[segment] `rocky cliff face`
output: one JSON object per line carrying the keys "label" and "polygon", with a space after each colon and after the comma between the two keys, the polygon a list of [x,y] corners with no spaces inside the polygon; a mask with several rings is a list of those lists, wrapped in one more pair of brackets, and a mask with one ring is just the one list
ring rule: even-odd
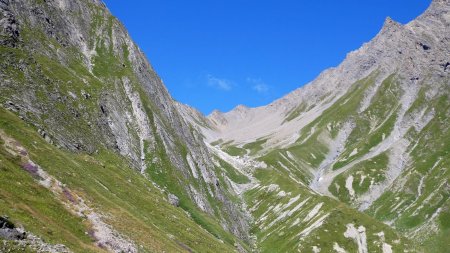
{"label": "rocky cliff face", "polygon": [[247,222],[237,203],[231,200],[227,184],[222,184],[217,173],[220,169],[204,144],[199,133],[191,128],[181,115],[180,110],[171,97],[161,80],[153,70],[145,56],[134,43],[121,23],[112,16],[100,0],[53,0],[47,1],[27,0],[19,1],[1,0],[0,5],[0,52],[1,56],[0,85],[0,103],[30,124],[49,142],[65,150],[95,155],[103,150],[114,150],[128,160],[143,176],[154,182],[165,192],[178,199],[180,207],[189,212],[206,214],[216,218],[224,229],[230,231],[243,240],[248,240]]}

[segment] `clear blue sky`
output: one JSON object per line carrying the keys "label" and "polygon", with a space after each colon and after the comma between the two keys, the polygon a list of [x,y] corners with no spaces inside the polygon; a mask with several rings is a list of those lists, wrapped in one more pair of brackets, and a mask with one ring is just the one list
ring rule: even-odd
{"label": "clear blue sky", "polygon": [[139,0],[134,1],[104,0],[108,7],[126,26],[134,40],[146,54],[154,68],[163,80],[174,99],[192,106],[207,114],[216,109],[227,111],[240,104],[253,107],[267,104],[314,79],[322,70],[339,64],[348,52],[358,48],[377,34],[387,16],[401,23],[407,23],[423,12],[432,0],[373,0],[369,1],[355,0],[323,0],[319,1],[307,0],[194,0],[190,1],[174,0]]}

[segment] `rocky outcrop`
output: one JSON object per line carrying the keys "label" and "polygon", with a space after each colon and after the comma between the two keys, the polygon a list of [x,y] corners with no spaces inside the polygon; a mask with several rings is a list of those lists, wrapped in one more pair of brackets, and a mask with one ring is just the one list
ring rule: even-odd
{"label": "rocky outcrop", "polygon": [[178,207],[179,205],[179,201],[178,197],[174,196],[176,195],[170,194],[168,196],[168,200],[171,205]]}
{"label": "rocky outcrop", "polygon": [[26,233],[22,232],[15,228],[14,224],[8,220],[8,217],[4,216],[0,217],[0,238],[8,240],[24,240],[26,237]]}
{"label": "rocky outcrop", "polygon": [[0,31],[0,35],[2,39],[1,41],[1,45],[15,47],[19,40],[20,31],[19,33],[19,25],[14,15],[11,11],[9,7],[9,0],[2,0],[4,1],[0,1],[0,9],[1,13],[0,20],[0,29],[3,29]]}
{"label": "rocky outcrop", "polygon": [[[31,249],[37,252],[54,253],[68,253],[72,252],[63,245],[54,245],[46,243],[38,237],[21,229],[16,227],[9,219],[9,217],[1,216],[0,219],[0,239],[5,240],[2,242],[11,242],[15,245],[13,249],[20,251],[25,251],[25,249]],[[7,246],[10,248],[5,252],[11,252],[11,246]],[[0,246],[0,250],[3,250],[2,244]]]}

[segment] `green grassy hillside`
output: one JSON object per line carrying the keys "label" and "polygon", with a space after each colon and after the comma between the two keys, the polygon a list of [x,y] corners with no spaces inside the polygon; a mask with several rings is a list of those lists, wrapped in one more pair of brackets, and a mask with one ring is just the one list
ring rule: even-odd
{"label": "green grassy hillside", "polygon": [[[0,186],[0,214],[9,216],[13,222],[52,244],[64,244],[75,252],[104,252],[101,248],[95,246],[96,240],[91,234],[92,225],[88,219],[76,215],[64,205],[71,201],[70,196],[58,196],[38,183],[39,179],[27,170],[21,156],[25,154],[35,163],[62,183],[70,191],[81,197],[93,210],[104,215],[106,223],[110,225],[116,230],[139,245],[139,252],[183,252],[187,251],[198,252],[234,252],[234,237],[223,230],[219,224],[205,213],[197,212],[198,217],[193,217],[180,207],[174,207],[167,202],[165,193],[156,187],[135,170],[117,154],[106,150],[100,150],[97,155],[75,154],[61,150],[49,144],[31,127],[10,112],[0,109]],[[23,148],[23,153],[13,155],[5,145],[6,138],[14,139],[15,146]],[[210,228],[210,232],[202,227]]]}

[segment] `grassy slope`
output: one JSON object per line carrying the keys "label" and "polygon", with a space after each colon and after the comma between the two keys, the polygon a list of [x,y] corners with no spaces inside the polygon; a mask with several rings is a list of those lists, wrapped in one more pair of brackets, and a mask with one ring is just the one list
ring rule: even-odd
{"label": "grassy slope", "polygon": [[295,175],[295,177],[305,183],[309,183],[312,175],[310,171],[317,169],[324,160],[329,150],[327,143],[324,143],[321,136],[324,135],[330,138],[335,138],[341,125],[347,121],[354,120],[357,109],[362,99],[367,88],[373,85],[376,76],[375,72],[367,78],[355,83],[349,91],[335,103],[337,104],[324,111],[320,117],[301,129],[300,136],[296,142],[290,146],[286,148],[274,150],[259,159],[274,167],[280,167],[280,163],[291,169],[289,173]]}
{"label": "grassy slope", "polygon": [[[83,197],[98,211],[109,215],[108,223],[116,229],[143,247],[142,251],[152,252],[165,250],[171,252],[183,251],[183,244],[197,252],[228,252],[233,251],[233,245],[221,242],[202,228],[180,208],[175,208],[167,203],[163,194],[137,172],[130,168],[126,162],[118,156],[105,150],[94,156],[83,154],[74,154],[62,151],[47,143],[30,127],[26,125],[14,115],[1,109],[0,114],[0,127],[5,133],[18,141],[22,146],[26,147],[33,161],[40,165],[49,173]],[[0,172],[0,192],[1,198],[0,213],[10,216],[13,221],[24,226],[28,230],[52,243],[64,243],[76,252],[99,252],[103,250],[93,246],[93,240],[85,233],[89,228],[89,224],[68,212],[54,197],[51,192],[42,187],[24,170],[17,163],[17,158],[9,156],[5,150],[1,150]],[[221,226],[214,225],[218,230]]]}
{"label": "grassy slope", "polygon": [[[394,186],[380,197],[367,212],[380,220],[392,222],[394,226],[405,233],[415,237],[419,242],[429,248],[431,252],[445,252],[450,246],[449,240],[444,239],[450,235],[450,227],[448,223],[450,215],[450,193],[448,185],[450,178],[450,155],[450,133],[448,123],[450,104],[448,95],[443,95],[431,101],[426,101],[424,98],[427,85],[425,85],[419,96],[407,113],[409,114],[419,110],[434,110],[435,116],[419,133],[412,127],[406,136],[410,141],[409,149],[411,162],[407,168],[394,183]],[[419,229],[419,233],[413,233],[415,229]]]}
{"label": "grassy slope", "polygon": [[[256,170],[255,177],[260,180],[261,184],[247,192],[245,196],[256,222],[252,230],[258,237],[258,243],[262,252],[311,252],[314,245],[324,252],[333,252],[334,242],[349,252],[356,252],[358,248],[354,240],[344,236],[347,224],[353,224],[357,227],[362,226],[366,227],[367,243],[369,252],[382,252],[382,242],[377,233],[383,232],[385,236],[385,242],[391,245],[394,252],[404,252],[404,250],[412,247],[409,241],[405,239],[391,228],[380,222],[366,215],[356,211],[343,204],[329,198],[321,196],[312,192],[306,187],[298,184],[288,177],[271,168]],[[323,224],[316,229],[311,230],[309,234],[305,232],[313,224],[320,220],[328,214],[330,215],[323,219]],[[321,205],[316,215],[311,211]],[[304,200],[305,202],[298,210],[294,211],[296,206],[300,205]],[[288,201],[293,201],[291,205],[287,207]],[[297,196],[298,200],[294,201]]]}
{"label": "grassy slope", "polygon": [[[449,177],[448,160],[450,150],[448,124],[444,123],[449,116],[448,96],[444,95],[432,101],[425,100],[426,84],[419,97],[408,111],[406,117],[414,117],[412,113],[422,110],[435,112],[435,116],[419,134],[412,127],[407,136],[411,141],[410,148],[412,160],[408,168],[394,184],[393,189],[388,190],[366,213],[381,221],[394,222],[393,227],[403,234],[417,239],[418,244],[423,245],[426,252],[445,252],[449,247],[447,240],[441,239],[449,235],[448,220],[450,210],[448,184]],[[277,171],[278,176],[291,177],[306,184],[310,181],[311,175],[310,170],[315,170],[323,161],[329,149],[321,137],[326,136],[335,138],[341,125],[347,121],[352,121],[356,125],[346,141],[344,150],[336,159],[332,169],[337,169],[364,155],[383,140],[383,135],[388,136],[396,119],[399,106],[398,99],[402,93],[395,75],[388,76],[377,89],[368,108],[359,114],[358,109],[366,92],[374,83],[376,72],[367,78],[356,83],[350,91],[337,101],[336,105],[327,110],[313,122],[302,129],[297,143],[287,148],[274,150],[259,158]],[[358,163],[344,173],[336,177],[329,189],[332,194],[352,206],[353,202],[345,186],[346,177],[353,176],[353,187],[356,196],[360,196],[368,191],[370,182],[379,183],[385,179],[384,172],[389,158],[386,152],[371,159]],[[424,177],[421,196],[417,197],[421,177]],[[275,198],[271,202],[273,206],[280,201]],[[426,221],[437,212],[431,223]],[[352,155],[354,149],[359,151]],[[418,234],[413,232],[419,228]]]}
{"label": "grassy slope", "polygon": [[389,159],[385,152],[371,159],[365,160],[355,165],[351,168],[345,172],[335,177],[335,178],[329,188],[330,192],[340,200],[349,204],[351,204],[353,200],[346,186],[346,180],[349,176],[353,177],[352,187],[355,192],[355,196],[360,196],[367,192],[372,184],[375,184],[383,182],[386,179],[385,174],[386,167]]}

